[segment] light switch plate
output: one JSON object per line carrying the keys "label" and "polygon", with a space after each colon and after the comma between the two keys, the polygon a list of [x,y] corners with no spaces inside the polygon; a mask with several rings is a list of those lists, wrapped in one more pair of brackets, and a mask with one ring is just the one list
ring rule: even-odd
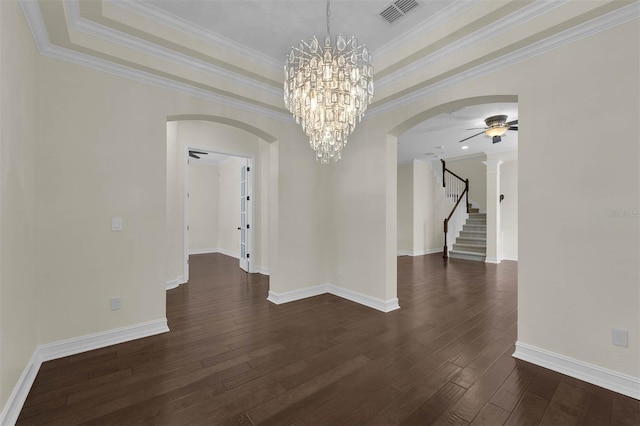
{"label": "light switch plate", "polygon": [[612,341],[613,345],[614,345],[622,347],[628,347],[628,331],[626,330],[613,328],[612,331]]}

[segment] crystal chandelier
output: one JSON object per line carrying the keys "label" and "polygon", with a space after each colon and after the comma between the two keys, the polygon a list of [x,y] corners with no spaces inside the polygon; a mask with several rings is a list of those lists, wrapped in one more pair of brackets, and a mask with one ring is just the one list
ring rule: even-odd
{"label": "crystal chandelier", "polygon": [[333,40],[330,34],[330,0],[327,0],[326,17],[328,31],[321,46],[315,36],[307,42],[302,40],[297,48],[293,46],[284,65],[284,103],[295,118],[296,123],[300,124],[309,138],[311,147],[316,151],[316,159],[324,164],[341,159],[341,152],[347,142],[348,135],[352,133],[356,124],[362,117],[373,98],[373,71],[371,54],[365,45],[358,46],[356,38],[339,35]]}

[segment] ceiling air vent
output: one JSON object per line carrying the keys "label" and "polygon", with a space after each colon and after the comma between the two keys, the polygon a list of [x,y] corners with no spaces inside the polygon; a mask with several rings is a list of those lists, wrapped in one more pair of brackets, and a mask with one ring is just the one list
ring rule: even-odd
{"label": "ceiling air vent", "polygon": [[408,13],[416,8],[420,4],[415,0],[397,0],[383,9],[379,14],[385,21],[389,23],[393,23]]}

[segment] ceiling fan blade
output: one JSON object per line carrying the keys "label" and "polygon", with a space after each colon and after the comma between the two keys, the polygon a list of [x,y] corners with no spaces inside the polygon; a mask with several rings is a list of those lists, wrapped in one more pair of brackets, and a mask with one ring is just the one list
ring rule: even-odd
{"label": "ceiling fan blade", "polygon": [[206,155],[209,153],[205,152],[197,151],[193,150],[189,150],[189,153],[204,155]]}
{"label": "ceiling fan blade", "polygon": [[518,120],[517,119],[506,123],[504,124],[507,126],[511,126],[516,125],[518,124]]}
{"label": "ceiling fan blade", "polygon": [[492,141],[494,144],[502,141],[501,136],[494,136],[492,140]]}
{"label": "ceiling fan blade", "polygon": [[468,137],[464,139],[459,141],[459,142],[463,142],[476,136],[480,135],[484,133],[484,131],[479,133],[478,133]]}
{"label": "ceiling fan blade", "polygon": [[189,152],[189,156],[193,158],[200,159],[200,157],[191,152]]}
{"label": "ceiling fan blade", "polygon": [[512,126],[507,129],[509,130],[518,131],[518,127],[516,126]]}

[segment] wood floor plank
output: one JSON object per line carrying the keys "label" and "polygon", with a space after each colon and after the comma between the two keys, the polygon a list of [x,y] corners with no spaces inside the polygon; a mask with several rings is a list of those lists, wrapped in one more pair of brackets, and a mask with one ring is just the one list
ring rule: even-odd
{"label": "wood floor plank", "polygon": [[450,363],[445,362],[433,370],[430,375],[425,375],[424,379],[418,381],[409,389],[396,399],[376,413],[367,423],[371,424],[381,425],[398,424],[409,414],[412,413],[420,407],[422,403],[433,395],[451,379],[461,368]]}
{"label": "wood floor plank", "polygon": [[489,346],[477,354],[477,355],[452,381],[461,386],[468,389],[480,378],[481,378],[491,365],[493,365],[512,344],[511,342],[500,339],[495,341]]}
{"label": "wood floor plank", "polygon": [[360,407],[367,404],[372,398],[374,401],[379,391],[384,390],[390,379],[405,371],[414,364],[405,359],[399,354],[392,353],[390,357],[379,358],[371,363],[369,368],[359,371],[355,374],[345,377],[333,386],[326,388],[324,392],[313,397],[313,405],[317,407],[311,410],[303,409],[306,424],[339,424],[343,421],[343,417],[353,411],[354,407]]}
{"label": "wood floor plank", "polygon": [[460,400],[452,407],[451,412],[468,422],[472,422],[474,418],[511,373],[515,367],[515,360],[509,355],[504,354],[488,369],[486,373],[477,380],[468,390]]}
{"label": "wood floor plank", "polygon": [[300,400],[311,397],[318,391],[351,372],[364,366],[371,361],[363,356],[358,356],[329,371],[323,373],[317,377],[304,383],[299,385],[274,399],[249,410],[248,414],[254,423],[259,424],[264,424],[268,419],[270,424],[277,424],[277,415],[281,416],[286,415],[286,409]]}
{"label": "wood floor plank", "polygon": [[487,403],[482,409],[470,424],[472,426],[499,426],[504,424],[508,418],[510,414],[509,412],[491,403]]}
{"label": "wood floor plank", "polygon": [[503,409],[508,412],[512,412],[517,404],[529,388],[536,374],[535,369],[529,364],[525,362],[516,361],[516,366],[512,373],[493,396],[490,401],[494,405]]}
{"label": "wood floor plank", "polygon": [[542,420],[549,405],[549,401],[533,393],[527,392],[518,405],[506,421],[505,425],[512,426],[530,426],[539,425]]}
{"label": "wood floor plank", "polygon": [[625,426],[629,425],[640,425],[640,401],[631,399],[629,397],[613,394],[613,400],[611,422],[612,425],[621,425]]}
{"label": "wood floor plank", "polygon": [[495,425],[561,424],[638,426],[640,421],[639,402],[511,357],[517,333],[517,262],[506,262],[496,265],[452,259],[445,263],[440,255],[398,257],[398,296],[402,309],[386,314],[338,297],[326,294],[278,306],[266,301],[270,282],[266,276],[241,272],[235,259],[217,253],[190,257],[190,282],[167,292],[167,316],[170,332],[43,363],[20,415],[17,425],[126,425],[143,424],[166,425],[394,425],[398,424]]}
{"label": "wood floor plank", "polygon": [[419,425],[430,424],[440,417],[445,410],[452,404],[456,402],[466,391],[466,389],[450,381],[441,387],[435,394],[430,397],[418,408],[401,422],[402,425]]}

